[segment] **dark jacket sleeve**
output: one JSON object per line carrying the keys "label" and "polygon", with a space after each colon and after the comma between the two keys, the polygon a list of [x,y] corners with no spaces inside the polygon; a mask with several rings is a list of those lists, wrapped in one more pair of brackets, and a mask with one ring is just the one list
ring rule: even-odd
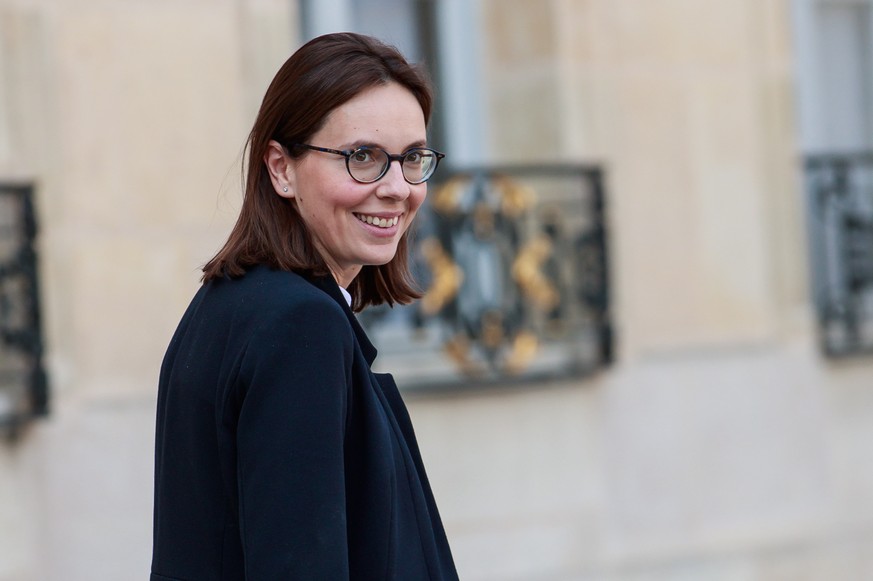
{"label": "dark jacket sleeve", "polygon": [[237,435],[240,534],[243,546],[247,581],[264,581],[298,579],[348,579],[343,447],[354,345],[352,332],[341,308],[330,300],[313,300],[298,302],[289,312],[279,313],[255,331],[242,359],[238,381],[242,395]]}

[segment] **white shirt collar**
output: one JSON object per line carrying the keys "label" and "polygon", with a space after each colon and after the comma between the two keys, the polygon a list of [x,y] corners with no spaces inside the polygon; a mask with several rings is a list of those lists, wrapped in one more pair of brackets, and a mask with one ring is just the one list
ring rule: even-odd
{"label": "white shirt collar", "polygon": [[352,302],[352,298],[350,294],[345,288],[340,286],[339,288],[345,299],[348,305],[351,307]]}

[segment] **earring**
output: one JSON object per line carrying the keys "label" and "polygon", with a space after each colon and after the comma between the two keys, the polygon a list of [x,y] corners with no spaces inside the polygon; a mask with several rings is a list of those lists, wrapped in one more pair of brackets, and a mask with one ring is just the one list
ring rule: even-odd
{"label": "earring", "polygon": [[283,192],[286,193],[288,192],[288,187],[286,186],[283,187]]}

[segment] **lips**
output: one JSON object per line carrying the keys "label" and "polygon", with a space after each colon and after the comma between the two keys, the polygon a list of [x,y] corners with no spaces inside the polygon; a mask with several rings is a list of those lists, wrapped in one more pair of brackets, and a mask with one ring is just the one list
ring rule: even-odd
{"label": "lips", "polygon": [[385,218],[377,216],[354,213],[355,217],[367,224],[381,228],[389,228],[395,226],[399,221],[399,216],[395,216],[390,218]]}

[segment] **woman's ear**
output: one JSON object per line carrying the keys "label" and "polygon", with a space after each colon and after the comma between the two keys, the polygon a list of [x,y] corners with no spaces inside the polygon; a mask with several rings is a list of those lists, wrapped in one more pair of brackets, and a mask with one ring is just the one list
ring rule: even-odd
{"label": "woman's ear", "polygon": [[275,140],[270,140],[264,158],[264,162],[270,176],[274,189],[278,195],[290,199],[294,198],[295,185],[294,180],[295,175],[294,170],[294,165],[291,159],[287,154],[284,147]]}

